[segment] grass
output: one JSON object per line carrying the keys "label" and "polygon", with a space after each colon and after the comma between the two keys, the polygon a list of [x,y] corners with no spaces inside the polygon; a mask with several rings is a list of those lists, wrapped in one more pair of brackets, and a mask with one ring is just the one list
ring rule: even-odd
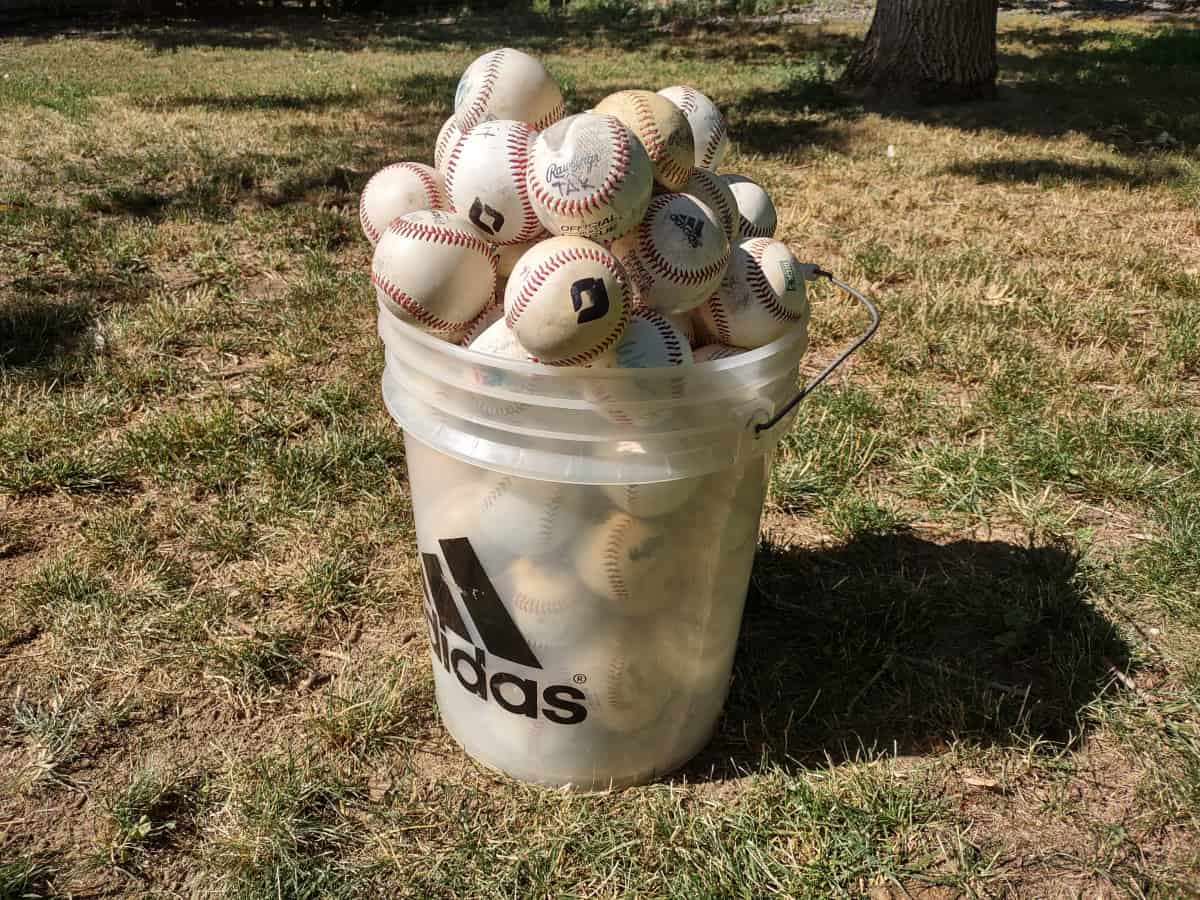
{"label": "grass", "polygon": [[[1190,23],[1002,15],[1000,101],[926,110],[864,109],[833,84],[863,24],[791,25],[685,21],[714,7],[600,2],[513,17],[159,24],[4,37],[0,130],[0,560],[0,896],[206,894],[241,897],[728,896],[1191,896],[1200,880],[1200,261],[1198,248],[1200,35]],[[727,167],[758,178],[777,198],[783,239],[879,299],[885,327],[842,377],[809,398],[778,452],[727,712],[713,741],[682,771],[650,787],[588,798],[527,789],[471,765],[436,722],[401,437],[380,404],[366,248],[355,220],[357,193],[373,171],[393,159],[428,159],[460,70],[483,49],[504,42],[541,54],[579,109],[622,87],[693,81],[723,106],[736,146]],[[854,309],[821,286],[814,291],[812,373],[861,327]]]}

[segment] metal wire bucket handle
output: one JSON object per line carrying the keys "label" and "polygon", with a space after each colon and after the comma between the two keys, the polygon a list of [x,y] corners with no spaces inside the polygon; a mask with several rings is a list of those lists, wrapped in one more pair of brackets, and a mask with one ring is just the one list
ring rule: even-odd
{"label": "metal wire bucket handle", "polygon": [[791,400],[766,421],[755,425],[756,436],[773,427],[789,414],[804,398],[825,381],[838,368],[873,336],[877,330],[880,322],[880,314],[873,302],[857,290],[819,267],[813,266],[808,270],[811,275],[810,281],[820,277],[829,279],[833,284],[859,301],[869,314],[871,322],[865,331],[844,351],[810,382]]}

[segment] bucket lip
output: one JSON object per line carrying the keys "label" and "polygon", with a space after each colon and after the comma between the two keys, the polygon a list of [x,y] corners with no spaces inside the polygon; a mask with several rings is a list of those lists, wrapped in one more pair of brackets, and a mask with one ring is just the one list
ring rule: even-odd
{"label": "bucket lip", "polygon": [[379,317],[378,324],[381,339],[388,343],[382,334],[383,327],[396,328],[406,339],[414,341],[428,349],[469,365],[487,365],[523,376],[536,376],[540,378],[578,378],[582,375],[604,379],[655,378],[678,378],[681,368],[711,372],[732,372],[744,366],[752,366],[773,356],[782,355],[793,345],[806,338],[806,328],[792,327],[781,337],[762,347],[744,351],[732,357],[696,363],[689,367],[631,368],[587,367],[552,366],[517,360],[511,360],[469,349],[438,338],[395,316],[377,299]]}

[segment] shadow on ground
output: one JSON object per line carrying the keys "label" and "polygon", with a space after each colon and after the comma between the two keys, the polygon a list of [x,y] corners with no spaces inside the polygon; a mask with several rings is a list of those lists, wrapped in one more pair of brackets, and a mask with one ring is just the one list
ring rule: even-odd
{"label": "shadow on ground", "polygon": [[57,357],[88,349],[86,339],[96,317],[93,304],[84,300],[62,300],[43,298],[26,297],[16,300],[0,303],[0,373],[7,368],[38,367],[47,364]]}
{"label": "shadow on ground", "polygon": [[723,779],[768,763],[790,768],[816,767],[883,754],[915,755],[936,753],[952,742],[1024,746],[1040,740],[1070,746],[1085,728],[1083,711],[1111,682],[1110,664],[1123,668],[1129,652],[1113,626],[1086,600],[1074,551],[1058,546],[1025,547],[1001,541],[959,541],[941,545],[907,534],[863,537],[830,549],[760,547],[742,630],[731,696],[716,738],[684,772],[689,780]]}
{"label": "shadow on ground", "polygon": [[1021,183],[1049,187],[1071,184],[1099,187],[1123,186],[1137,188],[1164,181],[1187,177],[1187,173],[1179,166],[1149,158],[1143,161],[1133,161],[1126,166],[1103,163],[1076,162],[1050,158],[1015,158],[961,161],[948,166],[939,173],[972,177],[982,183]]}

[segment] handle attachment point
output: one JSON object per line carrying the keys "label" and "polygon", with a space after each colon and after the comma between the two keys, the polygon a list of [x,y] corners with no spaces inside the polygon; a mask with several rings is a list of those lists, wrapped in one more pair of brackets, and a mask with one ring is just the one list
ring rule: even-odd
{"label": "handle attachment point", "polygon": [[859,291],[835,277],[829,272],[816,265],[810,264],[804,267],[808,280],[819,278],[827,278],[840,289],[854,297],[867,311],[871,319],[869,326],[856,340],[784,406],[766,421],[755,425],[754,430],[757,436],[775,426],[784,418],[809,394],[824,382],[838,368],[873,336],[879,327],[880,315],[874,303]]}

